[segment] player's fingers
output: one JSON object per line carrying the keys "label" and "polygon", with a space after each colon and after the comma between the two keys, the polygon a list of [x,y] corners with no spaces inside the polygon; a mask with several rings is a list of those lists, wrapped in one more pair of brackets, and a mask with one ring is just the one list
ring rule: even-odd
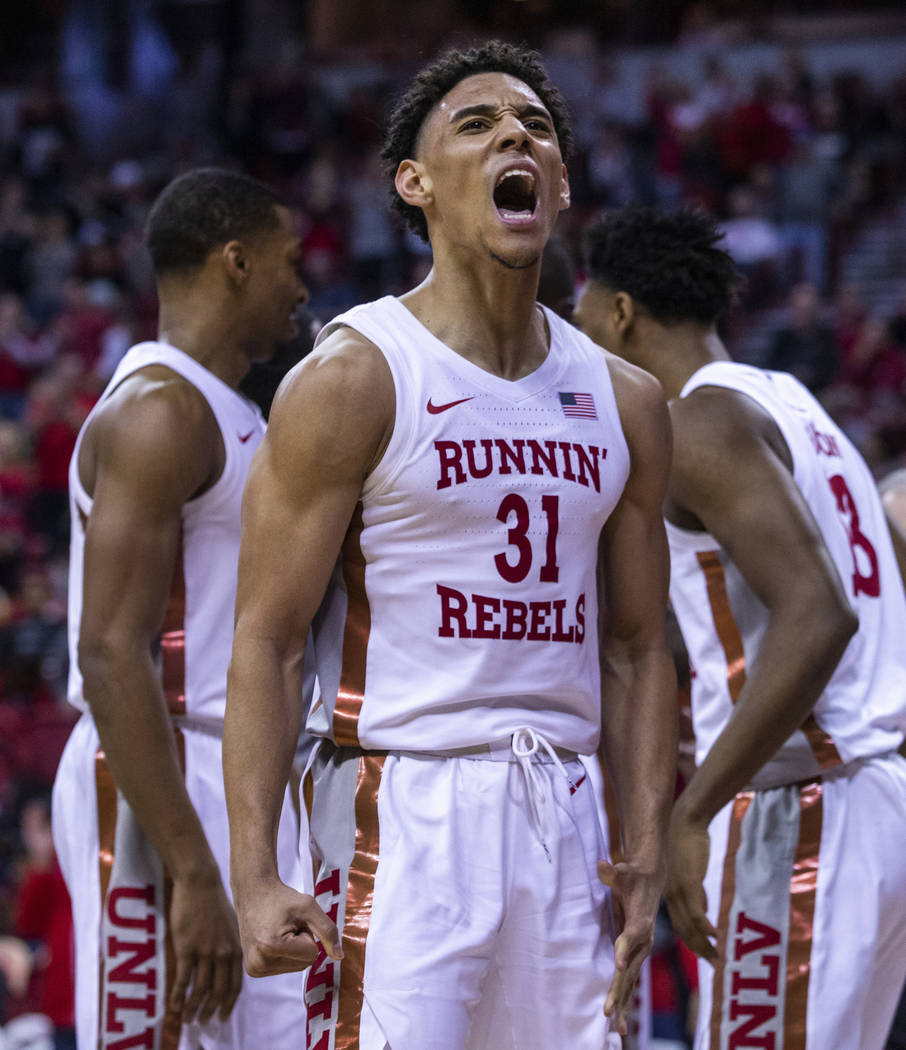
{"label": "player's fingers", "polygon": [[713,947],[708,939],[707,933],[698,926],[685,898],[674,896],[668,902],[668,908],[674,929],[690,950],[702,957],[710,959],[713,952]]}
{"label": "player's fingers", "polygon": [[243,976],[241,956],[231,955],[227,970],[229,979],[228,988],[220,1007],[220,1019],[225,1022],[229,1017],[234,1007],[242,987]]}
{"label": "player's fingers", "polygon": [[201,1005],[197,1016],[199,1023],[206,1024],[212,1017],[216,1009],[221,1008],[230,990],[231,984],[230,972],[233,956],[228,954],[219,954],[214,957],[208,995]]}
{"label": "player's fingers", "polygon": [[304,931],[283,938],[276,942],[257,944],[246,953],[245,962],[246,971],[252,977],[257,978],[301,971],[313,964],[319,955],[318,944],[310,932]]}
{"label": "player's fingers", "polygon": [[690,887],[682,886],[675,887],[667,897],[668,909],[672,923],[676,932],[693,952],[713,963],[717,958],[716,950],[712,942],[717,939],[717,931],[707,917],[707,896],[700,885]]}
{"label": "player's fingers", "polygon": [[197,958],[191,985],[191,990],[186,1000],[183,1010],[183,1021],[189,1022],[195,1019],[199,1012],[206,1004],[211,990],[212,972],[211,958],[207,955],[203,955]]}
{"label": "player's fingers", "polygon": [[597,867],[597,872],[599,880],[605,885],[612,888],[615,884],[616,878],[616,870],[613,864],[608,861],[603,860],[598,862]]}
{"label": "player's fingers", "polygon": [[633,996],[635,984],[635,977],[630,977],[628,971],[616,974],[606,997],[604,1009],[605,1015],[612,1019],[614,1028],[622,1035],[627,1034],[627,1019]]}
{"label": "player's fingers", "polygon": [[697,948],[693,949],[698,954],[713,964],[717,961],[718,954],[713,942],[717,937],[717,931],[704,914],[694,917]]}
{"label": "player's fingers", "polygon": [[321,944],[330,958],[336,961],[343,959],[343,954],[340,936],[336,925],[313,900],[306,916],[306,924],[313,937]]}
{"label": "player's fingers", "polygon": [[176,971],[173,985],[170,992],[169,1001],[169,1006],[172,1011],[182,1016],[186,993],[194,968],[194,955],[190,953],[178,953],[176,961]]}

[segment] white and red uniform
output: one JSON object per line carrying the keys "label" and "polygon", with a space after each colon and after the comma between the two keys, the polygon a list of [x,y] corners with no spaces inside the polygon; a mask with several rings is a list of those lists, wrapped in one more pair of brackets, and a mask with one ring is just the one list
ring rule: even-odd
{"label": "white and red uniform", "polygon": [[613,971],[609,903],[594,871],[604,849],[593,793],[576,754],[593,754],[600,734],[600,679],[597,636],[596,555],[600,530],[622,494],[630,462],[604,354],[585,337],[547,310],[551,351],[536,372],[513,382],[491,375],[438,341],[398,299],[387,297],[338,317],[326,331],[345,324],[381,349],[393,377],[397,410],[389,447],[366,482],[326,600],[315,620],[313,645],[320,691],[308,720],[308,732],[325,737],[305,781],[319,900],[343,931],[344,960],[339,965],[321,957],[307,978],[308,1048],[455,1050],[464,1046],[609,1048],[602,1002]]}
{"label": "white and red uniform", "polygon": [[[77,959],[77,1034],[79,1050],[115,1050],[127,1047],[181,1050],[254,1046],[295,1049],[305,1015],[299,974],[245,982],[230,1020],[183,1026],[165,1008],[167,992],[174,976],[167,927],[168,875],[110,774],[85,697],[77,657],[82,598],[85,527],[93,506],[77,474],[81,441],[92,414],[79,435],[70,466],[71,552],[69,582],[70,702],[84,712],[67,743],[54,786],[53,819],[56,848],[73,901]],[[186,785],[229,894],[228,826],[222,775],[221,744],[228,666],[231,649],[240,531],[240,502],[251,459],[265,433],[259,409],[190,357],[165,343],[143,343],[132,348],[122,360],[98,405],[130,375],[151,365],[164,366],[187,379],[204,395],[220,428],[226,458],[221,476],[206,492],[183,505],[181,546],[161,638],[159,658],[162,687],[174,725]],[[289,803],[281,816],[280,869],[287,882],[302,889],[307,868],[300,865],[296,846],[297,824]]]}
{"label": "white and red uniform", "polygon": [[[803,386],[789,375],[718,361],[695,372],[679,396],[703,386],[725,387],[745,394],[767,411],[778,427],[792,456],[794,479],[821,532],[861,625],[809,717],[755,776],[751,787],[721,812],[711,825],[712,848],[706,885],[710,917],[718,928],[721,960],[716,970],[700,963],[701,1003],[696,1050],[757,1046],[805,1050],[872,1050],[882,1047],[906,970],[906,762],[897,752],[906,731],[906,601],[872,474],[853,445]],[[769,621],[769,614],[716,541],[706,533],[683,530],[667,522],[671,554],[671,599],[689,652],[692,675],[691,696],[698,762],[704,758],[729,719]]]}

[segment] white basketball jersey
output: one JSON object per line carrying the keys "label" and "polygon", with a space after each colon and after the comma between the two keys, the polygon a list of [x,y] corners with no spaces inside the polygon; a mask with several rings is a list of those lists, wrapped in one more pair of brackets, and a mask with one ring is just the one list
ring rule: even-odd
{"label": "white basketball jersey", "polygon": [[[883,511],[871,473],[857,450],[802,384],[789,375],[730,362],[714,362],[698,370],[683,387],[681,398],[702,386],[726,387],[746,394],[766,410],[780,429],[792,457],[795,481],[814,516],[860,624],[811,715],[754,778],[754,787],[774,786],[816,776],[823,770],[862,756],[889,752],[899,747],[906,729],[906,603]],[[727,722],[768,624],[768,613],[719,544],[707,533],[684,530],[666,523],[671,552],[671,600],[689,652],[692,669],[691,693],[697,757],[700,763]]]}
{"label": "white basketball jersey", "polygon": [[463,747],[500,740],[527,723],[557,745],[587,754],[596,748],[600,730],[600,678],[597,637],[596,554],[600,530],[620,497],[629,472],[629,458],[604,352],[549,310],[550,352],[538,370],[516,381],[503,380],[463,358],[433,336],[397,298],[386,297],[336,318],[324,332],[346,325],[380,348],[392,373],[396,395],[395,425],[382,461],[367,480],[327,596],[315,621],[313,645],[321,694],[313,706],[307,729],[343,745],[374,749],[433,750]]}
{"label": "white basketball jersey", "polygon": [[169,712],[222,721],[224,715],[227,671],[231,652],[240,534],[241,497],[253,455],[262,439],[265,427],[259,408],[182,351],[163,343],[147,342],[132,347],[119,364],[101,398],[80,431],[69,468],[71,528],[68,611],[70,665],[68,698],[78,709],[87,710],[77,658],[78,638],[82,607],[85,528],[93,505],[78,476],[78,460],[83,434],[100,406],[128,375],[151,365],[163,365],[184,377],[202,393],[211,408],[221,432],[225,454],[223,473],[210,489],[183,505],[181,547],[171,586],[171,592],[160,641],[160,670]]}

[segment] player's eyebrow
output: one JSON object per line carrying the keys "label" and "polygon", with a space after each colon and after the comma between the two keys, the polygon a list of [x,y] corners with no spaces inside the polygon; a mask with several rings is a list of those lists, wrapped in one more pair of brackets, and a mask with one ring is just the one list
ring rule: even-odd
{"label": "player's eyebrow", "polygon": [[[451,114],[450,123],[454,123],[471,116],[481,116],[492,117],[496,114],[498,106],[487,103],[479,103],[464,107]],[[552,118],[546,109],[533,103],[526,103],[520,106],[515,107],[518,116],[522,118],[534,116],[550,122]]]}

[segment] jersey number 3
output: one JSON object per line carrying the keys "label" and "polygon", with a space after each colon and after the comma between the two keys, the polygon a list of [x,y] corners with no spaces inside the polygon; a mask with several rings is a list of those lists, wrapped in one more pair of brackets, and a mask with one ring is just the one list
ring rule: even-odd
{"label": "jersey number 3", "polygon": [[[843,517],[852,553],[854,570],[852,577],[854,596],[864,595],[877,598],[880,594],[880,580],[877,554],[871,542],[861,531],[858,511],[851,493],[843,476],[838,474],[831,477],[829,483],[836,500],[838,509]],[[862,573],[861,568],[868,568],[868,575]],[[865,557],[860,561],[859,554],[860,550]]]}

